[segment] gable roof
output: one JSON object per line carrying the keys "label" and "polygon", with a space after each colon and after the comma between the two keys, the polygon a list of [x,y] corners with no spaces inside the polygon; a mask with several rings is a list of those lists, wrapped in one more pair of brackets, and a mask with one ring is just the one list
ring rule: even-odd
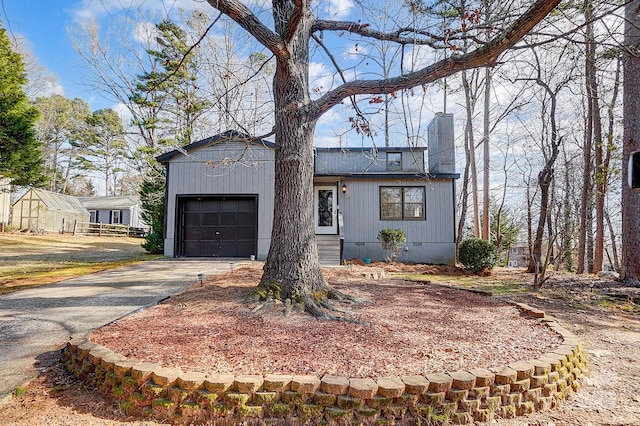
{"label": "gable roof", "polygon": [[127,209],[140,203],[140,200],[138,196],[99,196],[97,197],[80,197],[80,202],[89,210],[104,210]]}
{"label": "gable roof", "polygon": [[226,132],[207,138],[201,140],[157,156],[156,159],[159,163],[165,163],[177,156],[187,154],[192,151],[197,149],[218,143],[231,140],[238,141],[243,141],[251,144],[263,146],[271,149],[275,148],[275,144],[266,140],[252,138],[246,135],[241,134],[236,131],[226,131]]}
{"label": "gable roof", "polygon": [[29,197],[31,193],[49,208],[48,209],[75,212],[89,215],[88,211],[77,197],[64,194],[60,194],[45,190],[36,188],[32,188],[19,198],[14,205],[18,203],[26,197]]}

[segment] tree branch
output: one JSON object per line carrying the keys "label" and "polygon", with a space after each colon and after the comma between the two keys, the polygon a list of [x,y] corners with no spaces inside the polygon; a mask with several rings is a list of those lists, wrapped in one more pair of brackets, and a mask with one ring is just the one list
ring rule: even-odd
{"label": "tree branch", "polygon": [[287,44],[292,40],[297,30],[302,18],[303,14],[303,0],[294,0],[294,9],[292,12],[286,28],[282,36],[284,43]]}
{"label": "tree branch", "polygon": [[[343,71],[340,67],[334,56],[321,39],[316,35],[312,33],[311,38],[324,50],[343,82],[346,83],[347,81]],[[363,120],[366,126],[369,128],[368,121],[360,109],[357,103],[355,96],[351,96],[350,100],[355,111],[357,116],[362,120]]]}
{"label": "tree branch", "polygon": [[[312,32],[325,31],[341,31],[353,33],[365,37],[373,38],[382,41],[393,41],[402,44],[407,44],[428,45],[435,48],[434,41],[445,41],[448,37],[437,35],[433,33],[413,28],[400,28],[397,30],[389,33],[371,29],[368,24],[346,21],[316,20],[312,28]],[[419,39],[408,37],[402,37],[406,33],[418,34],[430,39]]]}
{"label": "tree branch", "polygon": [[261,22],[243,3],[237,0],[206,0],[211,6],[229,17],[250,34],[259,42],[272,52],[278,58],[288,58],[290,55],[282,39]]}
{"label": "tree branch", "polygon": [[493,66],[502,53],[513,46],[519,41],[538,23],[559,4],[561,0],[537,0],[531,7],[512,24],[486,44],[472,52],[460,55],[453,55],[420,70],[392,78],[366,81],[358,80],[346,83],[327,93],[313,102],[314,117],[318,118],[332,107],[347,97],[356,95],[375,94],[385,94],[433,82],[463,70],[485,66]]}

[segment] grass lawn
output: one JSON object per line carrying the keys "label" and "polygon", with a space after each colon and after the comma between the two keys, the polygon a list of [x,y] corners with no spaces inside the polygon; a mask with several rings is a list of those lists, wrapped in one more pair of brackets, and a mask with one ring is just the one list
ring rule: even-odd
{"label": "grass lawn", "polygon": [[493,274],[489,276],[465,275],[431,275],[407,273],[392,273],[388,274],[390,277],[412,281],[421,282],[430,282],[436,284],[488,293],[495,296],[507,296],[525,294],[531,290],[530,286],[526,284],[514,274],[510,273],[506,273],[506,268],[503,273]]}
{"label": "grass lawn", "polygon": [[144,240],[139,238],[113,237],[96,237],[53,234],[38,235],[20,234],[0,234],[0,294],[31,286],[50,283],[91,273],[153,259],[160,257],[147,254],[141,245]]}

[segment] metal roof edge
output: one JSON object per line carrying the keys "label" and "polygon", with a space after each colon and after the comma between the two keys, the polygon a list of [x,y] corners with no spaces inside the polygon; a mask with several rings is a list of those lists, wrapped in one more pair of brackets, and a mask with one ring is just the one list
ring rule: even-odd
{"label": "metal roof edge", "polygon": [[238,140],[244,139],[249,143],[257,145],[261,145],[271,149],[275,149],[275,143],[262,139],[254,139],[247,135],[242,134],[236,131],[230,130],[229,131],[206,138],[162,154],[156,157],[156,160],[160,163],[165,163],[169,161],[174,157],[196,149],[216,143],[225,138],[234,138]]}

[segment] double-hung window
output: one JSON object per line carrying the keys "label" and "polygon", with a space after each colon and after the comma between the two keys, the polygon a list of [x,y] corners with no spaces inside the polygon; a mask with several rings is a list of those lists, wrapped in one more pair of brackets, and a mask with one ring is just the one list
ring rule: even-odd
{"label": "double-hung window", "polygon": [[398,186],[391,187],[380,187],[380,220],[425,220],[425,187]]}
{"label": "double-hung window", "polygon": [[121,210],[112,210],[111,213],[111,223],[114,224],[120,224],[121,222]]}

